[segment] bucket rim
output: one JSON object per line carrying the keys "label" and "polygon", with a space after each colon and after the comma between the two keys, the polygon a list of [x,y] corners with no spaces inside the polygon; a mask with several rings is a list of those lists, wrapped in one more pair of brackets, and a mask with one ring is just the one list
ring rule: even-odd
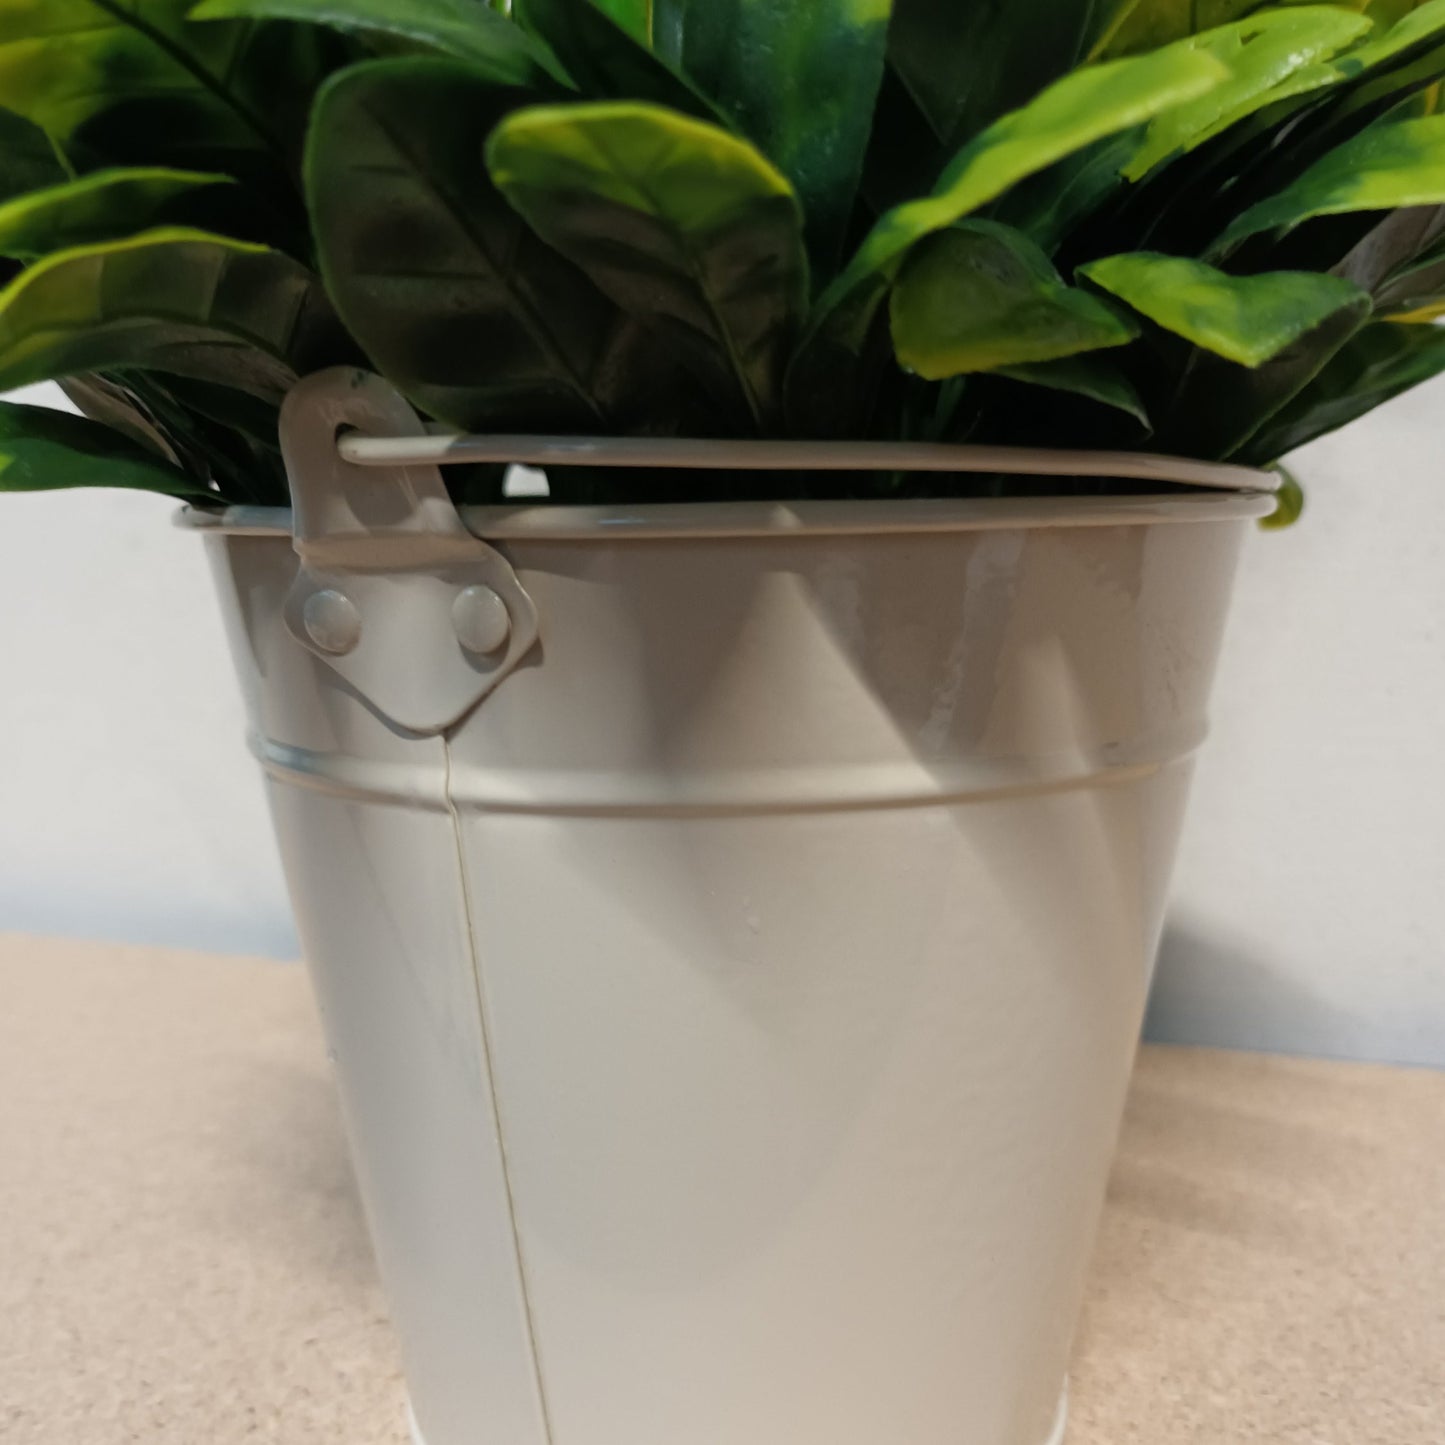
{"label": "bucket rim", "polygon": [[[515,505],[464,506],[457,509],[469,531],[486,541],[585,542],[687,538],[738,538],[856,536],[1150,525],[1189,522],[1229,522],[1263,518],[1275,512],[1278,498],[1267,493],[1201,492],[1136,496],[957,498],[818,500],[789,502],[743,501],[617,505],[592,507],[556,506],[521,500]],[[291,508],[238,506],[214,512],[186,506],[175,517],[180,527],[213,536],[292,539],[293,517]]]}

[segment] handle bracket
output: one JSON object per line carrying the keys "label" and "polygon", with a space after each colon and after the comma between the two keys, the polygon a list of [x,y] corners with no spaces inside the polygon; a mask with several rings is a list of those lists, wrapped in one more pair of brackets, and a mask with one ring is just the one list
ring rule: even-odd
{"label": "handle bracket", "polygon": [[540,627],[536,608],[503,554],[466,530],[435,465],[417,464],[362,468],[342,458],[336,440],[344,428],[379,436],[425,437],[427,429],[407,402],[382,378],[350,368],[335,368],[306,378],[290,392],[281,410],[280,437],[294,508],[294,545],[301,564],[284,606],[285,622],[294,640],[320,658],[393,723],[414,734],[435,735],[458,723],[515,670],[537,642]]}

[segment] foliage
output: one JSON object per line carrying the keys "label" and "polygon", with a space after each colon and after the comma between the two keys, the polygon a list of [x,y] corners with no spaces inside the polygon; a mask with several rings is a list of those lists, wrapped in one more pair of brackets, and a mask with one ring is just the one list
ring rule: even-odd
{"label": "foliage", "polygon": [[[1445,368],[1445,112],[1445,0],[1352,0],[1337,5],[1246,0],[810,0],[160,0],[0,0],[0,388],[59,378],[88,420],[13,405],[0,410],[0,491],[94,484],[149,488],[207,503],[285,501],[275,416],[296,377],[334,363],[374,366],[438,424],[501,431],[971,440],[995,444],[1144,447],[1265,465]],[[806,478],[783,486],[894,495],[1001,485],[996,478]],[[648,496],[740,495],[780,479],[655,477]],[[570,488],[607,501],[625,481],[604,474]]]}

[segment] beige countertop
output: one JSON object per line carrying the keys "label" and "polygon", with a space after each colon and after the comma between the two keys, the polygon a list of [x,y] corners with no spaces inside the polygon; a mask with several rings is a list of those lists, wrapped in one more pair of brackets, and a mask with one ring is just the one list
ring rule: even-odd
{"label": "beige countertop", "polygon": [[[0,936],[0,1442],[25,1445],[401,1445],[405,1440],[398,1364],[356,1202],[324,1053],[302,971],[293,965]],[[1071,1445],[1440,1445],[1445,1439],[1445,1074],[1149,1048],[1140,1059],[1074,1366]]]}

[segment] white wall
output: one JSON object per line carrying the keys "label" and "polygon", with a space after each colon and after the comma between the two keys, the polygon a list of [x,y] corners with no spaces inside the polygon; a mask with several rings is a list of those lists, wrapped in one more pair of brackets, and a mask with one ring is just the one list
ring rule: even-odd
{"label": "white wall", "polygon": [[1291,531],[1257,537],[1246,558],[1214,711],[1214,735],[1201,760],[1169,933],[1162,950],[1149,1027],[1155,1039],[1445,1065],[1445,380],[1397,401],[1293,458],[1311,499],[1303,521]]}
{"label": "white wall", "polygon": [[[95,491],[0,498],[0,928],[293,956],[296,948],[257,771],[245,749],[243,717],[200,543],[169,525],[177,504],[157,496]],[[15,399],[60,403],[58,388],[35,388]]]}
{"label": "white wall", "polygon": [[[1289,534],[1258,537],[1249,552],[1180,872],[1174,920],[1165,942],[1149,1030],[1160,1039],[1445,1064],[1445,476],[1437,463],[1445,436],[1445,382],[1403,400],[1297,459],[1312,496],[1305,522]],[[242,744],[243,724],[198,542],[167,525],[171,504],[158,498],[91,493],[0,499],[0,655],[7,671],[0,711],[0,929],[92,935],[292,956],[295,946],[255,770]]]}

